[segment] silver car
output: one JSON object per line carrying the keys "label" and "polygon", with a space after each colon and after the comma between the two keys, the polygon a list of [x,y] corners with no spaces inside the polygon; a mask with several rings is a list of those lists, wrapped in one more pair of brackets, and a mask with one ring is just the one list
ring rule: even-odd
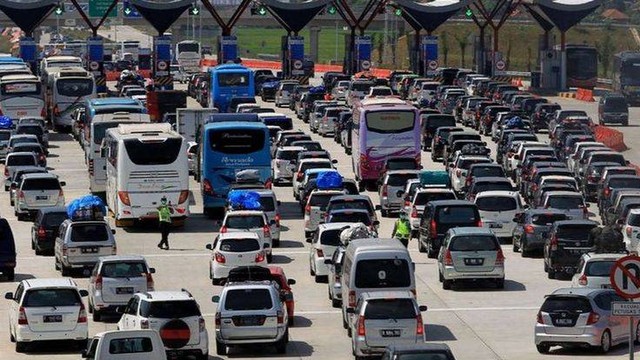
{"label": "silver car", "polygon": [[103,220],[91,221],[75,221],[67,219],[60,226],[60,230],[54,246],[55,261],[55,269],[60,270],[63,276],[68,276],[72,269],[85,269],[88,274],[102,256],[116,255],[117,247],[114,235],[116,231],[111,229],[107,221]]}
{"label": "silver car", "polygon": [[[629,317],[625,316],[619,317],[611,315],[611,302],[616,301],[627,301],[610,289],[576,288],[561,288],[546,297],[537,315],[537,322],[535,326],[535,344],[539,353],[547,354],[552,346],[594,346],[604,353],[608,352],[612,346],[629,341]],[[633,327],[636,333],[633,340],[637,343],[640,335],[638,330],[640,323],[636,323]]]}
{"label": "silver car", "polygon": [[582,194],[577,192],[563,191],[551,191],[546,193],[540,203],[540,207],[547,209],[549,208],[561,210],[563,212],[567,215],[568,219],[580,220],[581,219],[588,219],[590,215],[587,208],[591,205],[585,202]]}
{"label": "silver car", "polygon": [[28,166],[39,166],[37,160],[36,155],[31,152],[14,152],[7,155],[5,160],[4,177],[4,190],[9,192],[9,190],[14,173],[18,168]]}
{"label": "silver car", "polygon": [[489,279],[494,281],[498,289],[504,288],[504,254],[496,237],[490,229],[478,227],[459,227],[449,229],[445,235],[438,257],[439,280],[442,284],[443,289],[450,289],[454,281]]}
{"label": "silver car", "polygon": [[347,312],[356,315],[351,317],[353,319],[348,330],[352,340],[352,350],[355,358],[374,356],[378,356],[385,351],[386,347],[390,345],[411,345],[424,343],[424,327],[421,312],[427,310],[426,306],[418,306],[414,295],[409,291],[377,291],[362,293],[355,308],[348,308]]}
{"label": "silver car", "polygon": [[385,174],[380,183],[379,192],[381,211],[382,217],[388,217],[390,212],[402,210],[403,204],[403,200],[402,195],[408,180],[419,178],[420,170],[391,170]]}
{"label": "silver car", "polygon": [[334,308],[340,308],[342,303],[342,288],[341,284],[342,268],[344,256],[346,250],[344,246],[338,246],[335,250],[331,259],[325,259],[325,263],[329,269],[328,284],[328,294]]}
{"label": "silver car", "polygon": [[2,129],[4,130],[0,130],[0,160],[4,160],[9,151],[8,147],[10,138],[12,133],[12,130],[6,130]]}

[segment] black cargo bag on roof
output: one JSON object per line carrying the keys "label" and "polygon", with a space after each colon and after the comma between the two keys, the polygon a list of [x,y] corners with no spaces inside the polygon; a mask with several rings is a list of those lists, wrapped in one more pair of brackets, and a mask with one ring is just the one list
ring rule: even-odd
{"label": "black cargo bag on roof", "polygon": [[621,232],[613,226],[605,226],[603,227],[596,227],[590,231],[590,239],[592,237],[596,253],[618,253],[626,251],[626,246]]}

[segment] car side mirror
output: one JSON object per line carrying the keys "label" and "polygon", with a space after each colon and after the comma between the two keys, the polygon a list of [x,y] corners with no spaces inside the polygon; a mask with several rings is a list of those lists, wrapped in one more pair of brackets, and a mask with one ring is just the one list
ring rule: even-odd
{"label": "car side mirror", "polygon": [[149,268],[149,272],[150,274],[154,274],[156,273],[156,269],[154,268]]}
{"label": "car side mirror", "polygon": [[79,290],[79,293],[81,297],[87,297],[89,295],[88,291],[83,289],[84,290]]}
{"label": "car side mirror", "polygon": [[424,312],[427,311],[428,307],[425,305],[420,305],[419,308],[420,312]]}
{"label": "car side mirror", "polygon": [[351,307],[350,307],[346,309],[346,313],[351,314],[355,314],[355,309]]}
{"label": "car side mirror", "polygon": [[111,229],[111,232],[114,236],[116,233],[116,229]]}
{"label": "car side mirror", "polygon": [[60,186],[66,186],[66,182],[64,181],[60,181]]}
{"label": "car side mirror", "polygon": [[373,221],[372,224],[373,226],[377,226],[381,223],[377,220],[375,221]]}
{"label": "car side mirror", "polygon": [[334,164],[337,164],[338,162],[338,160],[337,159],[333,159],[331,162]]}
{"label": "car side mirror", "polygon": [[590,208],[591,206],[591,204],[589,203],[587,203],[585,204],[586,208]]}
{"label": "car side mirror", "polygon": [[220,296],[216,295],[212,297],[212,302],[217,303],[219,303],[220,299]]}
{"label": "car side mirror", "polygon": [[206,244],[206,246],[205,246],[207,250],[211,250],[212,252],[213,248],[212,244]]}
{"label": "car side mirror", "polygon": [[294,279],[288,279],[287,282],[288,285],[294,285],[296,284],[296,280]]}
{"label": "car side mirror", "polygon": [[614,214],[614,209],[612,208],[607,208],[606,212],[609,214]]}
{"label": "car side mirror", "polygon": [[328,258],[324,260],[324,264],[328,265],[332,265],[333,264],[333,260]]}
{"label": "car side mirror", "polygon": [[5,294],[5,299],[9,300],[13,300],[14,296],[12,292],[8,292],[6,293]]}

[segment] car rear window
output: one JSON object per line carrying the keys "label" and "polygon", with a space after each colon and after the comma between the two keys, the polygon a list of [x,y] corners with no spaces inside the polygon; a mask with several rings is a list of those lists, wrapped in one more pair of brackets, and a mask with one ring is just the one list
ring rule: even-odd
{"label": "car rear window", "polygon": [[589,238],[589,234],[592,229],[596,225],[581,225],[577,224],[575,225],[565,225],[559,226],[556,232],[557,237],[561,239],[568,240],[583,240]]}
{"label": "car rear window", "polygon": [[467,206],[447,206],[437,209],[437,222],[445,224],[458,223],[469,223],[477,221],[478,219],[475,207]]}
{"label": "car rear window", "polygon": [[229,290],[226,296],[224,306],[225,310],[264,310],[272,308],[272,300],[270,291],[267,289],[256,289],[246,288],[248,289]]}
{"label": "car rear window", "polygon": [[538,214],[532,216],[532,223],[535,225],[552,225],[555,221],[559,221],[566,220],[567,216],[564,214]]}
{"label": "car rear window", "polygon": [[191,317],[197,316],[201,316],[200,310],[197,304],[194,300],[176,300],[174,301],[158,301],[152,302],[144,301],[141,303],[140,314],[143,317],[150,317],[168,319]]}
{"label": "car rear window", "polygon": [[234,229],[245,229],[260,228],[264,226],[264,220],[262,216],[229,216],[226,221],[226,227]]}
{"label": "car rear window", "polygon": [[373,210],[371,207],[369,202],[365,200],[341,200],[337,201],[332,201],[330,205],[331,210],[346,209],[351,209],[366,210],[371,212]]}
{"label": "car rear window", "polygon": [[518,203],[514,197],[500,196],[482,196],[484,197],[477,198],[475,202],[479,210],[496,212],[497,211],[512,211],[518,209]]}
{"label": "car rear window", "polygon": [[78,293],[77,290],[71,289],[36,289],[27,291],[23,301],[22,307],[51,307],[74,306],[80,306],[82,302]]}
{"label": "car rear window", "polygon": [[411,173],[409,174],[390,174],[388,175],[387,184],[388,186],[399,187],[403,187],[405,186],[407,181],[411,179],[417,179],[418,175],[419,174]]}
{"label": "car rear window", "polygon": [[451,116],[432,116],[428,115],[428,117],[423,121],[427,122],[425,126],[426,127],[431,129],[435,129],[439,127],[446,126],[456,126],[455,119]]}
{"label": "car rear window", "polygon": [[230,252],[239,252],[258,251],[261,247],[259,241],[251,238],[245,239],[224,239],[221,241],[220,248],[221,251]]}
{"label": "car rear window", "polygon": [[148,353],[153,351],[152,340],[148,337],[130,337],[128,338],[119,338],[110,340],[109,345],[109,354],[123,354],[144,353]]}
{"label": "car rear window", "polygon": [[68,218],[68,216],[66,212],[56,212],[54,213],[48,213],[45,215],[41,225],[45,226],[46,227],[58,227],[62,222]]}
{"label": "car rear window", "polygon": [[385,288],[408,287],[411,285],[411,275],[408,262],[404,259],[379,259],[361,260],[357,262],[355,278],[355,284],[357,288]]}
{"label": "car rear window", "polygon": [[631,226],[640,226],[640,214],[630,214],[628,218],[628,225]]}
{"label": "car rear window", "polygon": [[455,195],[451,192],[423,192],[417,194],[414,201],[414,205],[426,205],[428,202],[442,200],[455,200]]}
{"label": "car rear window", "polygon": [[601,261],[591,261],[587,262],[585,270],[585,274],[588,276],[601,277],[609,277],[611,269],[616,262],[617,261],[611,260],[605,260]]}
{"label": "car rear window", "polygon": [[628,179],[624,178],[626,179],[613,179],[609,182],[609,186],[613,188],[640,188],[640,179],[632,178]]}
{"label": "car rear window", "polygon": [[259,200],[259,201],[261,205],[261,209],[266,212],[271,212],[275,211],[275,207],[276,203],[273,197],[269,195],[265,195],[267,196],[261,196]]}
{"label": "car rear window", "polygon": [[473,189],[473,193],[477,194],[478,193],[486,191],[512,191],[513,187],[510,183],[506,182],[481,182],[483,183],[478,183],[474,185]]}
{"label": "car rear window", "polygon": [[591,312],[591,306],[589,302],[586,298],[578,297],[551,296],[546,299],[541,308],[542,312],[550,313],[558,311],[566,311],[574,313],[584,313]]}
{"label": "car rear window", "polygon": [[564,210],[572,209],[576,209],[584,205],[584,201],[582,197],[566,196],[551,196],[548,200],[547,205],[552,208],[559,209],[566,209]]}
{"label": "car rear window", "polygon": [[330,169],[332,164],[330,164],[332,163],[328,161],[326,162],[310,162],[301,164],[300,168],[300,172],[304,173],[306,170],[311,169]]}
{"label": "car rear window", "polygon": [[72,227],[71,236],[71,242],[90,242],[107,241],[109,238],[109,233],[106,225],[102,224],[76,224]]}
{"label": "car rear window", "polygon": [[365,310],[365,319],[372,320],[404,319],[415,319],[417,315],[415,309],[413,302],[409,299],[376,299],[367,301],[367,304]]}
{"label": "car rear window", "polygon": [[472,164],[485,163],[489,163],[492,161],[491,160],[487,158],[488,159],[470,159],[460,160],[457,167],[461,169],[468,170],[469,168]]}
{"label": "car rear window", "polygon": [[371,219],[368,213],[362,213],[358,212],[356,213],[337,213],[331,214],[330,221],[328,222],[332,223],[341,222],[356,223],[360,222],[365,224],[367,226],[371,224]]}
{"label": "car rear window", "polygon": [[334,246],[338,246],[341,244],[340,239],[341,232],[344,230],[340,229],[329,229],[331,230],[326,230],[322,232],[320,239],[320,243],[323,245]]}
{"label": "car rear window", "polygon": [[34,156],[32,155],[16,155],[12,156],[8,156],[5,166],[35,166],[36,164],[36,160]]}
{"label": "car rear window", "polygon": [[110,278],[120,278],[141,277],[147,272],[147,268],[144,262],[138,262],[112,262],[106,263],[102,265],[101,274],[102,276]]}
{"label": "car rear window", "polygon": [[296,150],[279,150],[276,155],[276,159],[287,160],[291,161],[292,160],[296,160],[297,158],[298,151]]}
{"label": "car rear window", "polygon": [[326,210],[328,204],[331,198],[332,197],[337,195],[335,194],[312,194],[309,199],[309,205],[313,207],[320,207],[321,210]]}
{"label": "car rear window", "polygon": [[33,179],[23,179],[23,182],[21,188],[23,191],[34,190],[60,190],[60,184],[58,180],[54,178],[37,178]]}
{"label": "car rear window", "polygon": [[484,235],[470,235],[466,236],[455,236],[451,241],[449,246],[449,250],[454,251],[498,251],[499,246],[494,236]]}
{"label": "car rear window", "polygon": [[481,167],[474,167],[471,171],[471,176],[476,177],[503,177],[505,176],[504,171],[501,167],[497,167],[493,166],[489,167],[479,166]]}

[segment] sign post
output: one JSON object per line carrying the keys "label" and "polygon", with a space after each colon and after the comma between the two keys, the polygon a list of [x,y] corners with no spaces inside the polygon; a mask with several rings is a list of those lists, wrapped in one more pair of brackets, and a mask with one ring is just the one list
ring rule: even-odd
{"label": "sign post", "polygon": [[289,76],[300,76],[304,75],[304,70],[303,66],[304,62],[304,38],[299,36],[289,36],[288,39],[289,68]]}
{"label": "sign post", "polygon": [[96,85],[96,91],[99,93],[106,93],[107,91],[106,77],[104,71],[104,48],[103,39],[100,37],[91,37],[87,39],[87,69],[93,74]]}
{"label": "sign post", "polygon": [[421,51],[423,66],[423,72],[424,76],[435,76],[438,65],[438,36],[423,35],[421,41]]}
{"label": "sign post", "polygon": [[371,55],[372,43],[371,36],[365,35],[367,36],[356,36],[355,41],[356,51],[357,67],[359,71],[367,71],[371,69]]}
{"label": "sign post", "polygon": [[154,87],[158,90],[173,90],[173,80],[170,72],[171,56],[171,37],[167,35],[154,37],[154,56],[153,69]]}
{"label": "sign post", "polygon": [[619,259],[612,268],[610,274],[610,278],[612,286],[618,295],[632,301],[630,302],[616,302],[612,303],[612,316],[629,316],[629,359],[634,360],[634,337],[635,333],[634,324],[634,317],[640,316],[640,303],[634,303],[633,300],[640,297],[640,258],[636,255],[630,255]]}

